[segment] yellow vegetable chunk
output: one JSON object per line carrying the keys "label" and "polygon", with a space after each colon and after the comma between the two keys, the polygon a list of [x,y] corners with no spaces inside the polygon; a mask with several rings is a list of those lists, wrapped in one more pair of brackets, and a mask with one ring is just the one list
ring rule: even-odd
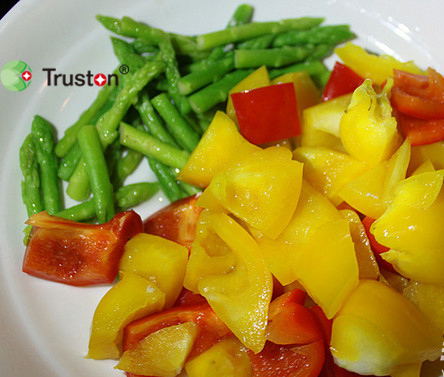
{"label": "yellow vegetable chunk", "polygon": [[385,85],[381,94],[377,95],[373,89],[371,80],[366,79],[354,92],[350,104],[347,109],[340,122],[340,133],[342,142],[346,151],[353,157],[370,165],[375,165],[382,161],[386,160],[392,155],[399,145],[400,136],[397,130],[397,124],[396,120],[392,115],[392,110],[388,95],[393,84],[393,79]]}
{"label": "yellow vegetable chunk", "polygon": [[270,239],[260,232],[250,227],[250,231],[258,243],[260,247],[262,255],[269,269],[282,285],[288,285],[296,280],[296,276],[293,268],[293,261],[297,253],[300,246],[310,241],[312,235],[318,227],[329,222],[342,219],[339,212],[328,199],[312,187],[304,180],[302,186],[301,195],[296,209],[293,216],[288,225],[280,235],[274,240]]}
{"label": "yellow vegetable chunk", "polygon": [[371,231],[379,243],[391,249],[382,254],[383,258],[394,265],[395,269],[408,278],[424,283],[444,285],[444,231],[444,219],[442,215],[444,210],[444,192],[442,188],[444,175],[444,169],[434,172],[428,172],[413,176],[402,181],[395,187],[393,202],[385,213],[372,224]]}
{"label": "yellow vegetable chunk", "polygon": [[299,147],[293,152],[294,158],[298,161],[304,163],[304,178],[318,190],[332,200],[336,205],[343,201],[338,196],[339,191],[349,182],[362,174],[368,168],[365,164],[352,157],[345,153],[326,148],[318,147]]}
{"label": "yellow vegetable chunk", "polygon": [[163,328],[149,335],[143,339],[133,347],[124,352],[116,368],[128,372],[141,375],[165,377],[175,377],[180,373],[191,350],[199,330],[197,325],[191,322],[190,322]]}
{"label": "yellow vegetable chunk", "polygon": [[248,90],[259,88],[271,85],[269,75],[266,66],[261,66],[233,87],[229,92],[226,111],[227,115],[235,122],[237,123],[237,119],[235,111],[231,97],[231,94],[241,92]]}
{"label": "yellow vegetable chunk", "polygon": [[414,170],[415,170],[422,164],[428,160],[432,163],[435,169],[444,169],[444,141],[440,141],[435,143],[424,145],[416,146],[412,146],[411,157],[410,165],[408,171],[410,175]]}
{"label": "yellow vegetable chunk", "polygon": [[194,150],[186,164],[181,170],[177,178],[181,181],[203,188],[208,186],[212,178],[218,173],[225,170],[229,166],[239,161],[255,152],[261,149],[245,140],[240,134],[235,123],[224,112],[217,112],[208,128],[202,137],[198,145]]}
{"label": "yellow vegetable chunk", "polygon": [[388,77],[393,77],[393,70],[397,69],[420,75],[427,74],[421,70],[411,61],[404,63],[389,55],[376,55],[368,53],[361,47],[350,42],[348,42],[343,46],[335,48],[335,53],[339,56],[346,66],[350,68],[362,77],[371,79],[376,85],[382,85]]}
{"label": "yellow vegetable chunk", "polygon": [[129,323],[144,316],[155,313],[163,309],[165,300],[165,295],[158,287],[148,280],[138,275],[131,272],[126,272],[120,281],[110,289],[100,301],[95,311],[93,319],[89,343],[88,358],[97,359],[118,359],[121,353],[121,347],[123,328]]}
{"label": "yellow vegetable chunk", "polygon": [[328,318],[333,318],[348,297],[358,284],[358,266],[355,252],[349,229],[348,221],[344,219],[330,222],[318,227],[307,244],[301,246],[294,259],[293,266],[296,277],[303,286],[309,295],[322,309]]}
{"label": "yellow vegetable chunk", "polygon": [[351,371],[365,375],[385,376],[397,371],[399,372],[399,367],[406,364],[417,363],[427,360],[434,360],[440,356],[442,343],[442,338],[438,330],[419,309],[402,295],[384,283],[373,280],[362,280],[333,321],[331,344],[330,348],[334,357],[336,364]]}
{"label": "yellow vegetable chunk", "polygon": [[188,259],[188,252],[187,248],[167,239],[153,235],[144,233],[140,233],[125,244],[125,251],[121,259],[119,269],[125,273],[128,271],[134,272],[155,284],[165,293],[165,308],[172,307],[182,288],[184,278]]}
{"label": "yellow vegetable chunk", "polygon": [[354,208],[365,215],[375,219],[381,216],[385,211],[392,198],[392,191],[394,186],[399,182],[405,178],[410,158],[410,142],[406,139],[396,153],[392,155],[389,161],[385,161],[381,162],[360,176],[349,182],[341,189],[338,195],[347,203]]}
{"label": "yellow vegetable chunk", "polygon": [[416,305],[430,320],[440,331],[444,335],[444,286],[420,283],[415,281],[410,281],[403,291],[403,295]]}
{"label": "yellow vegetable chunk", "polygon": [[252,370],[251,363],[245,348],[243,346],[235,337],[231,337],[222,340],[218,343],[200,355],[185,364],[185,368],[188,377],[252,377]]}
{"label": "yellow vegetable chunk", "polygon": [[372,250],[370,246],[370,242],[368,238],[364,227],[357,213],[352,210],[341,210],[340,212],[343,217],[349,221],[350,232],[355,249],[359,272],[359,279],[378,279],[380,275],[379,268]]}
{"label": "yellow vegetable chunk", "polygon": [[[272,277],[260,255],[259,247],[249,233],[239,224],[226,214],[204,210],[201,215],[203,221],[198,224],[198,235],[191,251],[190,260],[185,281],[185,288],[196,283],[190,277],[198,279],[197,284],[198,292],[205,297],[214,311],[244,345],[255,352],[261,351],[265,343],[265,332],[268,315],[268,306],[271,299],[272,287]],[[193,261],[196,255],[206,252],[208,259],[199,258],[209,264],[201,265]],[[232,260],[230,254],[234,255],[235,263],[230,269],[226,270]],[[201,272],[201,276],[197,273],[192,269],[196,269]],[[208,242],[215,238],[217,239],[216,243]],[[229,264],[222,259],[228,257]],[[213,250],[215,245],[218,250]],[[207,229],[202,231],[202,227]],[[202,238],[199,234],[203,234]]]}
{"label": "yellow vegetable chunk", "polygon": [[[197,201],[198,206],[217,210],[221,207],[237,216],[251,226],[256,228],[271,238],[276,238],[288,224],[294,212],[298,202],[302,183],[302,164],[293,160],[291,151],[284,147],[271,147],[260,151],[241,161],[230,169],[215,176],[208,187]],[[218,203],[216,208],[213,204]]]}

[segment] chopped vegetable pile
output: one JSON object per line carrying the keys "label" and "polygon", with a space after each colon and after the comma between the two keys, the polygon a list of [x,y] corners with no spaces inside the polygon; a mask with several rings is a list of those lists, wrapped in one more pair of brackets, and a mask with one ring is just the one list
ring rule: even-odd
{"label": "chopped vegetable pile", "polygon": [[[185,373],[189,377],[336,377],[365,375],[403,377],[419,377],[424,362],[440,359],[444,330],[444,77],[434,69],[422,70],[412,62],[401,62],[390,56],[377,56],[348,41],[354,37],[347,25],[322,25],[323,19],[307,17],[269,22],[252,22],[252,6],[240,5],[224,30],[195,36],[184,36],[159,30],[129,18],[96,17],[106,28],[125,39],[111,37],[115,55],[130,70],[128,75],[115,70],[119,84],[103,86],[92,104],[56,143],[51,123],[37,115],[20,150],[23,200],[29,214],[23,271],[37,277],[74,286],[112,285],[98,304],[93,318],[87,358],[119,360],[116,367],[129,377],[146,376],[173,377]],[[132,208],[152,197],[160,188],[172,204],[143,220]],[[124,183],[145,157],[158,182]],[[68,182],[66,194],[81,203],[64,209],[59,179]],[[321,61],[334,51],[339,58],[331,73]]]}

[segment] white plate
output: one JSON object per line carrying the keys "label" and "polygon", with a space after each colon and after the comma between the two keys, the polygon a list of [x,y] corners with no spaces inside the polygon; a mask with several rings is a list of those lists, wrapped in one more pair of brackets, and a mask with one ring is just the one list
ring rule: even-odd
{"label": "white plate", "polygon": [[[113,370],[113,361],[96,361],[85,359],[92,316],[95,308],[107,288],[74,288],[33,278],[21,272],[23,252],[22,231],[26,215],[20,196],[20,172],[18,162],[18,152],[21,142],[29,131],[33,115],[41,114],[62,130],[76,120],[80,112],[86,108],[95,96],[97,88],[88,86],[77,88],[46,86],[43,68],[52,66],[62,73],[97,72],[110,73],[117,64],[110,45],[109,34],[95,19],[96,13],[118,17],[126,15],[170,31],[195,34],[223,28],[239,1],[233,0],[130,0],[123,1],[91,0],[23,0],[0,21],[0,67],[10,60],[23,60],[32,67],[33,78],[29,88],[22,92],[10,92],[0,85],[0,205],[2,212],[0,219],[0,242],[1,258],[0,281],[0,337],[1,341],[0,372],[1,376],[16,377],[30,376],[39,377],[97,377],[124,376],[121,372]],[[350,23],[359,38],[359,43],[376,52],[391,54],[402,60],[414,60],[422,67],[432,66],[444,72],[444,50],[442,46],[444,3],[440,0],[429,1],[345,0],[278,0],[256,0],[250,2],[255,8],[255,20],[274,20],[308,15],[325,17],[328,23]],[[159,208],[166,202],[157,197],[139,211],[143,216]],[[426,375],[437,376],[442,372],[436,371]]]}

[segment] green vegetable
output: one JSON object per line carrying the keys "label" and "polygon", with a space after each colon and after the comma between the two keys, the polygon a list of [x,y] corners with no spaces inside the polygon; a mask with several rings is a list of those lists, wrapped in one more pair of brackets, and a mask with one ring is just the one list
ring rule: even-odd
{"label": "green vegetable", "polygon": [[239,69],[246,68],[256,68],[264,65],[268,67],[280,67],[305,60],[313,50],[313,48],[308,46],[300,47],[302,46],[290,47],[286,46],[281,48],[268,49],[240,50],[235,50],[235,67]]}
{"label": "green vegetable", "polygon": [[113,187],[110,180],[106,163],[98,133],[95,127],[89,125],[83,127],[79,132],[77,137],[81,149],[93,195],[96,212],[99,223],[103,223],[108,221],[115,215],[114,204],[114,198]]}
{"label": "green vegetable", "polygon": [[229,43],[233,43],[257,37],[268,33],[276,34],[291,30],[302,30],[311,28],[317,26],[323,22],[323,18],[318,18],[302,17],[304,18],[283,20],[278,22],[260,22],[250,23],[210,33],[199,35],[196,40],[198,49],[203,50],[212,48],[221,45],[225,45]]}
{"label": "green vegetable", "polygon": [[303,71],[307,71],[307,73],[311,76],[317,75],[321,73],[326,71],[327,69],[323,63],[319,61],[315,60],[313,61],[308,61],[301,63],[299,63],[282,68],[278,69],[271,69],[269,72],[270,79],[273,79],[287,73]]}
{"label": "green vegetable", "polygon": [[40,191],[40,180],[35,147],[32,139],[32,135],[30,133],[25,139],[20,149],[20,165],[23,177],[21,184],[22,199],[26,207],[27,211],[28,217],[39,212],[43,211],[43,206]]}
{"label": "green vegetable", "polygon": [[136,128],[122,122],[120,128],[120,141],[122,145],[148,156],[152,157],[169,166],[181,169],[189,159],[189,153],[186,151],[178,149],[168,144],[162,142],[152,136],[146,132],[136,129]]}
{"label": "green vegetable", "polygon": [[228,99],[228,91],[253,71],[251,70],[236,70],[227,74],[221,79],[192,94],[189,98],[190,104],[193,110],[197,113],[203,113],[209,110],[214,106]]}
{"label": "green vegetable", "polygon": [[152,99],[152,103],[154,107],[166,123],[171,133],[178,144],[183,148],[190,152],[194,150],[198,143],[200,138],[198,134],[195,132],[181,115],[165,93],[162,93]]}
{"label": "green vegetable", "polygon": [[173,202],[187,196],[185,192],[181,189],[176,180],[171,168],[167,166],[159,161],[151,157],[147,156],[148,162],[150,167],[155,174],[159,182],[162,191],[170,202]]}
{"label": "green vegetable", "polygon": [[61,206],[58,180],[57,173],[58,163],[54,148],[54,141],[53,130],[51,124],[40,116],[36,115],[32,123],[31,133],[32,139],[35,149],[35,154],[40,170],[41,183],[43,202],[43,207],[49,214],[53,214],[59,211]]}

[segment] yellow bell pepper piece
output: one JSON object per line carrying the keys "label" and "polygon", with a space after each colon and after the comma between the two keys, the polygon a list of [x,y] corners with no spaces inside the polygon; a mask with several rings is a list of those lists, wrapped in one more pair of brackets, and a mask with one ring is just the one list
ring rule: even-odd
{"label": "yellow bell pepper piece", "polygon": [[338,194],[345,202],[365,215],[375,219],[381,216],[385,211],[392,198],[392,188],[399,182],[405,178],[410,159],[410,153],[411,149],[409,140],[407,138],[396,153],[392,155],[389,161],[383,161],[378,164],[355,179],[349,182],[342,188]]}
{"label": "yellow bell pepper piece", "polygon": [[222,340],[218,343],[200,355],[185,364],[185,369],[188,377],[252,377],[252,367],[246,350],[240,342],[235,337],[231,337]]}
{"label": "yellow bell pepper piece", "polygon": [[298,161],[304,163],[304,178],[318,190],[332,200],[336,205],[343,201],[338,196],[339,191],[349,182],[359,176],[369,168],[360,161],[344,153],[331,149],[319,147],[301,147],[296,149],[293,153],[294,158]]}
{"label": "yellow bell pepper piece", "polygon": [[352,210],[341,210],[340,213],[343,217],[349,221],[350,232],[355,249],[359,272],[359,279],[378,279],[380,275],[379,268],[372,250],[364,227],[357,213]]}
{"label": "yellow bell pepper piece", "polygon": [[306,109],[315,105],[319,102],[320,96],[319,90],[311,78],[307,71],[301,71],[297,72],[287,73],[276,78],[271,81],[271,85],[275,85],[285,83],[293,83],[295,88],[297,103],[298,111],[301,120],[302,118],[302,112]]}
{"label": "yellow bell pepper piece", "polygon": [[432,144],[417,146],[412,146],[411,159],[409,169],[408,168],[409,175],[421,165],[428,160],[432,163],[435,169],[444,169],[444,141],[440,141]]}
{"label": "yellow bell pepper piece", "polygon": [[121,345],[123,329],[127,324],[137,319],[157,312],[163,309],[165,300],[165,295],[158,287],[148,280],[131,272],[126,272],[120,281],[110,289],[100,301],[95,311],[92,324],[91,334],[89,342],[88,358],[97,359],[115,359],[119,358],[121,351]]}
{"label": "yellow bell pepper piece", "polygon": [[328,318],[333,318],[348,297],[358,284],[358,266],[353,242],[351,238],[348,221],[344,219],[327,223],[316,229],[308,243],[301,246],[293,261],[294,273],[309,295],[322,309]]}
{"label": "yellow bell pepper piece", "polygon": [[227,115],[235,122],[237,123],[237,119],[235,111],[231,97],[231,94],[253,89],[259,88],[271,85],[270,79],[268,73],[266,66],[262,66],[256,70],[249,75],[232,88],[229,93],[226,111]]}
{"label": "yellow bell pepper piece", "polygon": [[444,334],[444,286],[433,285],[421,283],[414,281],[410,281],[403,291],[403,295],[416,305],[430,320],[440,331],[441,334]]}
{"label": "yellow bell pepper piece", "polygon": [[387,211],[376,221],[372,225],[371,231],[379,243],[392,249],[382,254],[383,258],[392,264],[402,275],[420,282],[433,284],[444,285],[444,231],[444,219],[442,215],[444,208],[444,192],[442,188],[444,176],[444,169],[434,172],[428,172],[413,176],[399,183],[394,190],[394,199]]}
{"label": "yellow bell pepper piece", "polygon": [[[198,224],[198,237],[193,245],[184,286],[189,287],[190,280],[188,276],[197,276],[191,269],[197,267],[193,261],[197,253],[206,252],[210,260],[216,258],[209,270],[206,270],[207,265],[197,266],[201,272],[197,282],[198,292],[205,297],[215,312],[246,347],[256,352],[261,351],[265,343],[265,331],[268,315],[268,306],[271,298],[272,288],[272,277],[260,255],[259,246],[245,229],[226,214],[209,211],[203,211],[204,221]],[[223,268],[215,270],[215,263],[219,263],[224,258],[217,258],[217,255],[227,255],[227,250],[235,255],[236,260],[234,265],[227,271]],[[215,244],[211,241],[215,239],[219,239]]]}
{"label": "yellow bell pepper piece", "polygon": [[208,186],[212,178],[218,173],[224,170],[229,166],[239,161],[255,152],[261,149],[245,140],[240,134],[235,123],[223,112],[217,112],[211,123],[185,165],[181,170],[177,177],[181,181],[203,188]]}
{"label": "yellow bell pepper piece", "polygon": [[382,85],[388,77],[393,77],[393,70],[396,69],[405,71],[416,74],[424,75],[428,73],[421,70],[411,61],[404,63],[389,55],[376,55],[368,53],[361,47],[350,42],[347,42],[344,46],[335,48],[335,52],[348,67],[364,78],[368,78],[378,85]]}
{"label": "yellow bell pepper piece", "polygon": [[330,347],[337,365],[359,374],[368,375],[384,376],[400,371],[399,367],[407,364],[418,363],[439,358],[441,352],[442,338],[439,332],[420,310],[402,295],[382,282],[371,280],[362,280],[333,321],[331,342]]}
{"label": "yellow bell pepper piece", "polygon": [[222,207],[271,238],[276,238],[288,224],[296,208],[300,193],[302,181],[302,164],[293,160],[291,151],[284,147],[271,147],[260,151],[244,159],[230,169],[215,176],[208,187],[198,199],[197,204],[202,207],[218,210]]}
{"label": "yellow bell pepper piece", "polygon": [[250,227],[250,231],[260,246],[261,254],[265,261],[269,269],[272,273],[282,285],[287,285],[294,282],[297,278],[293,268],[293,260],[301,245],[309,242],[312,234],[319,226],[342,218],[339,212],[328,199],[313,188],[304,180],[302,186],[301,195],[297,207],[289,224],[279,236],[274,240],[271,239],[255,229]]}
{"label": "yellow bell pepper piece", "polygon": [[389,158],[399,146],[400,136],[397,130],[397,124],[396,120],[392,115],[392,110],[388,95],[393,84],[392,79],[386,84],[381,94],[377,95],[373,89],[371,80],[366,79],[363,84],[354,91],[350,104],[347,109],[340,122],[340,134],[345,150],[352,156],[361,161],[374,165]]}
{"label": "yellow bell pepper piece", "polygon": [[125,251],[121,259],[119,269],[125,273],[128,271],[134,272],[155,284],[165,293],[165,308],[171,308],[182,289],[188,258],[188,252],[187,248],[167,239],[153,235],[144,233],[140,233],[125,244]]}
{"label": "yellow bell pepper piece", "polygon": [[174,377],[181,373],[186,360],[191,350],[199,330],[197,325],[191,322],[190,322],[163,328],[149,335],[143,339],[133,347],[124,352],[116,368],[128,372],[140,375],[166,377]]}
{"label": "yellow bell pepper piece", "polygon": [[411,175],[416,175],[421,174],[427,172],[431,172],[436,171],[436,170],[430,159],[428,159],[420,165],[413,171]]}

